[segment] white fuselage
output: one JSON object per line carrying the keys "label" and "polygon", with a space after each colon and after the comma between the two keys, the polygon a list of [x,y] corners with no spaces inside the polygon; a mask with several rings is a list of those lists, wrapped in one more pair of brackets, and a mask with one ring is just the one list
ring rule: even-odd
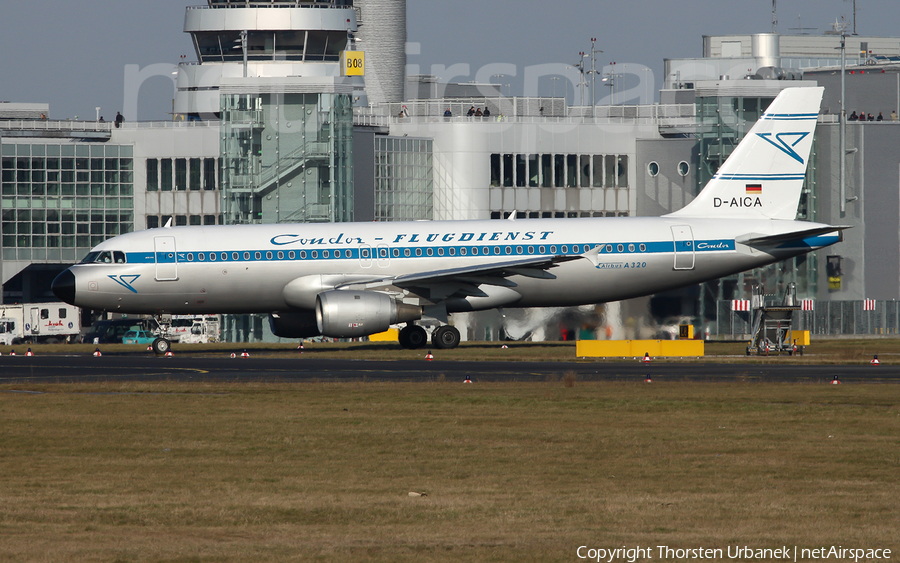
{"label": "white fuselage", "polygon": [[[838,232],[760,247],[747,246],[735,240],[748,235],[777,235],[827,226],[814,223],[778,220],[665,217],[659,218],[606,218],[481,221],[258,225],[160,228],[120,235],[97,246],[92,252],[109,252],[113,260],[74,265],[70,270],[75,276],[75,304],[82,307],[129,313],[269,313],[306,309],[285,295],[286,286],[301,277],[318,276],[332,286],[427,272],[435,272],[539,256],[576,258],[555,265],[542,276],[508,274],[502,291],[487,291],[487,297],[448,301],[448,312],[506,307],[567,306],[614,301],[663,291],[721,277],[802,254],[838,242]],[[474,275],[469,282],[477,286],[480,280]]]}

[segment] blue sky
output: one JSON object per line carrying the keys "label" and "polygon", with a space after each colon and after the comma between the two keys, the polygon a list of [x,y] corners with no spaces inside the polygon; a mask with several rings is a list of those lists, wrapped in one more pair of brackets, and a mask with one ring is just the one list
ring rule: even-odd
{"label": "blue sky", "polygon": [[[659,88],[664,58],[696,57],[701,55],[702,35],[769,32],[772,28],[772,4],[771,0],[633,0],[629,2],[598,0],[557,0],[541,4],[540,9],[517,0],[434,0],[408,3],[408,38],[421,52],[407,60],[425,74],[440,66],[469,65],[470,74],[453,78],[462,82],[480,77],[510,85],[503,92],[521,95],[526,67],[544,64],[575,64],[581,51],[590,51],[590,38],[597,37],[598,64],[630,63],[651,68]],[[35,0],[4,3],[0,25],[0,101],[50,103],[51,118],[93,118],[98,105],[107,120],[123,107],[125,65],[177,64],[183,54],[194,61],[190,38],[182,32],[185,6],[204,3],[199,0]],[[852,1],[843,0],[777,0],[779,33],[796,33],[792,28],[802,27],[822,33],[836,18],[852,19]],[[860,35],[900,37],[900,3],[896,0],[857,0],[857,30]],[[165,119],[171,110],[172,84],[163,77],[148,80],[140,90],[138,119]],[[539,94],[550,95],[551,81],[540,81]],[[562,94],[562,81],[557,81],[558,95]]]}

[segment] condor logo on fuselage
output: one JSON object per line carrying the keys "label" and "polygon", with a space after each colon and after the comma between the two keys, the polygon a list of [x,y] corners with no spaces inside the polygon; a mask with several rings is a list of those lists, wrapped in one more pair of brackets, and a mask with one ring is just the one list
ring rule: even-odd
{"label": "condor logo on fuselage", "polygon": [[748,197],[736,197],[729,199],[718,198],[718,197],[713,198],[713,203],[715,208],[725,207],[730,208],[741,208],[762,207],[762,203],[759,197]]}

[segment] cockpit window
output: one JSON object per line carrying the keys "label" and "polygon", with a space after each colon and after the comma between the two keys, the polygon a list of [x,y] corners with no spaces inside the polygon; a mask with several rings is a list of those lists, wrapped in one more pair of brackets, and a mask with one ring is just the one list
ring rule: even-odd
{"label": "cockpit window", "polygon": [[120,251],[95,251],[89,253],[81,262],[85,264],[90,263],[100,263],[109,264],[113,263],[122,264],[126,263],[126,257],[124,252]]}

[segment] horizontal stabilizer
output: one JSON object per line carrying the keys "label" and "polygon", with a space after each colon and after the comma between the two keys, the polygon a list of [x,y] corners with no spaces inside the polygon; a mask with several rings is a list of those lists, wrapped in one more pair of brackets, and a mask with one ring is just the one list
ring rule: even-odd
{"label": "horizontal stabilizer", "polygon": [[768,235],[757,233],[749,233],[735,238],[735,242],[749,246],[774,246],[791,241],[803,240],[812,237],[819,236],[850,228],[850,226],[826,226],[800,231],[796,231],[774,235]]}

